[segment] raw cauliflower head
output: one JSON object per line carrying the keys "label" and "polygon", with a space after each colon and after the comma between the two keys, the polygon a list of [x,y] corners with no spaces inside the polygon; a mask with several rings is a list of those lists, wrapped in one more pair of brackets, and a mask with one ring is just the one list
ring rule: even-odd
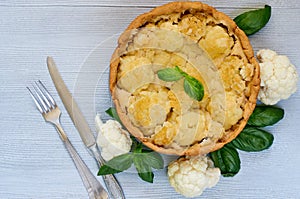
{"label": "raw cauliflower head", "polygon": [[261,73],[261,88],[258,97],[260,101],[267,105],[273,105],[282,99],[288,99],[292,94],[296,92],[297,88],[298,76],[296,69],[294,65],[290,63],[290,61],[287,56],[279,55],[275,52],[271,50],[267,49],[262,49],[257,53],[257,57],[260,63],[259,62]]}
{"label": "raw cauliflower head", "polygon": [[206,188],[210,188],[216,185],[219,180],[221,173],[219,168],[215,168],[213,162],[209,157],[205,156],[193,156],[189,157],[182,157],[175,161],[169,164],[168,169],[168,175],[170,184],[174,187],[177,192],[187,197],[193,197],[201,195]]}
{"label": "raw cauliflower head", "polygon": [[97,131],[98,131],[97,141],[97,145],[101,148],[101,154],[104,160],[108,161],[115,157],[129,152],[131,148],[132,142],[132,141],[128,132],[122,128],[121,124],[117,121],[113,120],[109,120],[105,123],[103,124],[101,120],[99,115],[97,115],[95,119]]}

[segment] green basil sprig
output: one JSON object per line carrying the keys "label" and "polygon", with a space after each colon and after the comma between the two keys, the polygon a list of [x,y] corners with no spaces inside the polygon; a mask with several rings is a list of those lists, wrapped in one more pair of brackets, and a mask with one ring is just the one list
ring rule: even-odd
{"label": "green basil sprig", "polygon": [[[98,172],[98,175],[104,175],[118,173],[126,170],[132,166],[133,163],[138,173],[139,177],[143,180],[147,182],[153,183],[154,175],[151,168],[158,169],[162,169],[164,165],[164,162],[161,155],[159,153],[155,152],[148,148],[144,147],[142,143],[137,141],[133,136],[131,136],[132,142],[131,152],[126,154],[118,155],[120,156],[115,157],[101,166]],[[121,122],[115,108],[112,107],[105,111],[105,112],[113,118],[120,122]]]}
{"label": "green basil sprig", "polygon": [[158,76],[161,80],[169,82],[173,81],[177,81],[181,79],[181,78],[185,78],[184,81],[184,89],[187,94],[192,98],[198,101],[200,101],[203,99],[204,93],[204,88],[202,84],[196,79],[183,71],[177,66],[173,67],[175,68],[167,68],[159,70],[157,73]]}
{"label": "green basil sprig", "polygon": [[240,29],[242,29],[247,35],[251,35],[257,32],[265,26],[268,22],[271,16],[271,7],[268,5],[264,5],[266,6],[262,9],[259,9],[251,11],[246,12],[234,18],[234,20]]}
{"label": "green basil sprig", "polygon": [[235,175],[239,172],[240,168],[240,160],[238,152],[236,149],[249,152],[256,152],[264,150],[269,148],[273,143],[274,138],[273,135],[263,130],[252,127],[247,127],[232,141],[226,145],[222,148],[216,151],[211,153],[211,156],[215,166],[220,168],[221,174],[225,177],[231,177]]}
{"label": "green basil sprig", "polygon": [[247,127],[243,129],[243,130],[233,141],[229,143],[229,145],[241,150],[249,152],[256,152],[261,151],[267,149],[273,144],[274,136],[271,134],[263,130],[252,127]]}
{"label": "green basil sprig", "polygon": [[256,106],[255,110],[254,110],[249,119],[247,124],[251,126],[262,127],[273,125],[279,121],[284,117],[284,110],[280,108],[272,106],[262,105],[258,106]]}
{"label": "green basil sprig", "polygon": [[215,166],[221,169],[221,174],[225,177],[231,177],[235,175],[239,172],[240,168],[240,160],[239,155],[236,149],[232,147],[228,146],[225,145],[225,146],[218,150],[213,152],[210,154]]}
{"label": "green basil sprig", "polygon": [[129,153],[118,156],[105,163],[103,166],[101,166],[98,172],[98,175],[104,175],[117,173],[121,172],[130,168],[133,163],[139,175],[144,181],[148,182],[153,183],[154,173],[153,175],[152,168],[157,169],[162,169],[164,165],[161,155],[156,152],[151,151],[142,149],[142,143],[139,143],[133,151],[132,153]]}
{"label": "green basil sprig", "polygon": [[240,161],[238,153],[236,149],[249,152],[256,152],[264,150],[269,148],[273,144],[274,136],[271,134],[261,129],[255,127],[263,127],[275,124],[284,117],[284,110],[273,106],[259,105],[255,109],[249,119],[247,125],[239,135],[232,141],[219,150],[211,153],[211,156],[215,166],[220,168],[221,172],[224,177],[233,176],[238,172],[240,167],[239,164]]}

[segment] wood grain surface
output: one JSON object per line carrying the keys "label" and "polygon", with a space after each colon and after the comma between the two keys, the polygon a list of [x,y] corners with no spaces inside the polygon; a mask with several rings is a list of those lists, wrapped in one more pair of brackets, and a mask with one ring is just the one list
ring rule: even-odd
{"label": "wood grain surface", "polygon": [[[125,29],[132,19],[154,7],[169,2],[161,0],[136,1],[106,0],[30,0],[1,0],[0,5],[0,129],[0,198],[23,199],[30,198],[61,199],[87,198],[87,194],[76,170],[71,160],[53,127],[45,123],[35,107],[25,87],[30,86],[33,81],[40,79],[45,83],[63,111],[62,122],[65,129],[78,152],[93,172],[96,174],[98,169],[96,163],[87,152],[78,134],[59,99],[46,68],[46,56],[53,56],[66,83],[70,90],[75,92],[78,102],[92,127],[95,112],[103,112],[110,104],[105,78],[109,59],[116,42],[117,35]],[[282,101],[277,105],[285,109],[285,118],[278,124],[267,129],[274,134],[275,140],[273,145],[270,149],[260,153],[240,153],[242,168],[239,174],[232,178],[222,178],[216,187],[206,190],[200,198],[294,198],[300,198],[300,172],[298,168],[300,164],[300,139],[299,132],[300,110],[299,106],[300,95],[298,91],[290,99]],[[263,30],[249,38],[255,51],[264,48],[270,48],[281,54],[287,55],[299,72],[300,62],[300,6],[297,0],[247,0],[243,1],[233,0],[218,1],[208,0],[203,1],[234,17],[243,12],[269,4],[273,7],[271,20]],[[165,170],[155,172],[154,184],[149,184],[141,181],[135,173],[126,172],[117,175],[127,198],[155,198],[159,199],[176,198],[183,198],[170,187]],[[99,63],[100,68],[89,67],[94,63]],[[96,82],[99,86],[91,88],[91,82]],[[101,78],[96,75],[99,71],[105,75]],[[96,102],[100,98],[106,102],[102,104]]]}

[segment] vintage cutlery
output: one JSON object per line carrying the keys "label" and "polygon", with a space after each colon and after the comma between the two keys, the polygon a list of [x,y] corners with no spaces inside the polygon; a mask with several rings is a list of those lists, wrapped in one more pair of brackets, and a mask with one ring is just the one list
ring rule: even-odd
{"label": "vintage cutlery", "polygon": [[28,86],[27,89],[29,90],[30,94],[34,101],[38,109],[44,118],[46,122],[48,122],[54,125],[60,136],[60,137],[69,153],[78,171],[86,189],[88,193],[90,199],[107,199],[108,197],[107,193],[103,187],[82,160],[78,154],[69,140],[62,127],[60,122],[60,118],[61,112],[52,96],[49,93],[40,80],[33,85],[34,90],[32,91]]}
{"label": "vintage cutlery", "polygon": [[[51,57],[47,57],[47,64],[49,72],[61,99],[74,124],[78,131],[84,144],[88,148],[92,155],[97,161],[99,166],[103,165],[104,161],[99,152],[96,142],[95,138],[87,122],[79,108],[79,107],[65,84],[58,70],[54,61]],[[104,175],[103,178],[110,196],[115,199],[125,199],[125,197],[121,187],[115,177],[111,174],[107,175]]]}

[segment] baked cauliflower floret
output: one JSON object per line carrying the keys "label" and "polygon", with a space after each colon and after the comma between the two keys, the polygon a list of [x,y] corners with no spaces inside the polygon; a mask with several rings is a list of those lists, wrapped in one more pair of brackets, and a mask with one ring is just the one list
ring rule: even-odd
{"label": "baked cauliflower floret", "polygon": [[101,154],[104,160],[108,161],[115,157],[129,152],[131,148],[132,142],[132,141],[129,134],[126,130],[122,129],[122,127],[119,122],[118,122],[114,120],[108,120],[104,125],[100,118],[100,115],[97,114],[95,120],[96,126],[98,133],[97,140],[97,144],[101,149]]}
{"label": "baked cauliflower floret", "polygon": [[242,94],[242,93],[245,89],[246,86],[242,76],[239,71],[239,69],[243,68],[247,68],[244,65],[243,60],[236,56],[230,56],[225,58],[220,67],[222,67],[221,73],[223,82],[224,82],[224,86],[227,91],[232,91],[237,93],[238,94]]}
{"label": "baked cauliflower floret", "polygon": [[205,23],[206,23],[205,19],[201,17],[197,17],[192,15],[187,15],[182,18],[183,19],[179,22],[178,27],[180,32],[190,37],[192,40],[197,41],[205,34]]}
{"label": "baked cauliflower floret", "polygon": [[226,95],[226,104],[225,117],[225,121],[224,126],[225,130],[230,129],[231,126],[235,124],[241,119],[243,115],[243,111],[237,100],[239,100],[238,99],[235,93],[231,92],[227,92]]}
{"label": "baked cauliflower floret", "polygon": [[232,46],[234,45],[234,41],[233,40],[228,34],[225,29],[221,27],[216,25],[216,26],[207,27],[207,31],[205,37],[201,39],[199,43],[202,48],[205,49],[210,56],[214,61],[216,64],[216,59],[222,59],[228,55],[231,51]]}
{"label": "baked cauliflower floret", "polygon": [[201,195],[206,188],[210,188],[214,186],[218,183],[221,174],[219,168],[215,168],[212,161],[209,157],[205,156],[193,156],[189,157],[182,157],[175,161],[170,163],[168,167],[168,175],[170,184],[174,187],[177,192],[187,197],[193,197]]}
{"label": "baked cauliflower floret", "polygon": [[292,94],[296,92],[297,88],[298,76],[295,66],[291,63],[287,56],[279,55],[274,51],[267,49],[262,49],[257,53],[257,57],[260,63],[259,62],[261,73],[261,88],[258,97],[259,100],[265,104],[269,105],[273,105],[282,99],[288,99]]}
{"label": "baked cauliflower floret", "polygon": [[176,123],[172,123],[168,121],[166,122],[164,122],[163,126],[157,126],[155,130],[155,134],[153,138],[153,142],[158,145],[163,145],[167,146],[172,143],[176,135],[178,130],[177,129],[177,125]]}
{"label": "baked cauliflower floret", "polygon": [[152,69],[151,65],[143,65],[141,66],[136,68],[125,73],[118,81],[118,86],[126,91],[131,93],[133,92],[137,89],[145,85],[150,83],[154,80],[155,76],[155,75]]}
{"label": "baked cauliflower floret", "polygon": [[130,118],[134,121],[136,126],[148,128],[154,128],[155,126],[163,124],[170,110],[170,105],[168,97],[168,89],[167,89],[158,85],[154,85],[152,84],[144,88],[148,90],[137,90],[134,95],[129,98],[129,102],[128,113]]}

